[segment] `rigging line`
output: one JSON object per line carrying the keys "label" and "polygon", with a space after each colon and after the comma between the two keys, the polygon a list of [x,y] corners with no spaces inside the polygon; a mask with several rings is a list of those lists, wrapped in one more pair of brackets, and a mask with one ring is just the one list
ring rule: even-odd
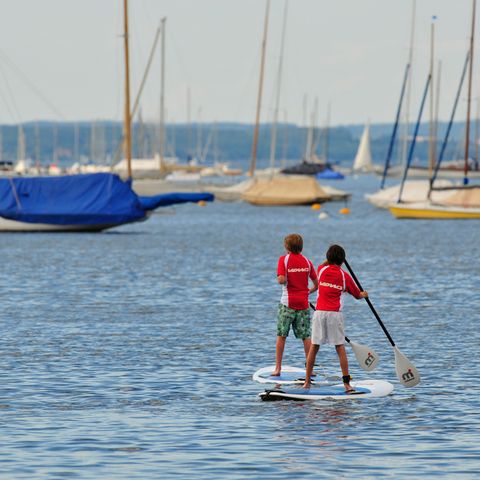
{"label": "rigging line", "polygon": [[183,57],[181,53],[181,49],[175,39],[175,36],[171,27],[166,32],[166,40],[169,44],[172,52],[171,58],[175,58],[179,67],[183,72],[185,80],[188,86],[192,84],[192,76],[190,71],[186,68],[186,64]]}
{"label": "rigging line", "polygon": [[[140,105],[140,101],[146,82],[154,56],[160,35],[161,31],[161,23],[157,27],[156,33],[154,38],[154,42],[151,49],[146,68],[145,69],[135,101],[131,111],[131,118],[134,118]],[[121,151],[124,140],[124,135],[122,135],[112,160],[112,166],[120,160]]]}
{"label": "rigging line", "polygon": [[66,118],[56,106],[36,87],[16,64],[6,55],[4,51],[0,50],[0,55],[4,57],[3,59],[32,90],[44,101],[46,105],[50,107],[55,114],[63,120],[66,120]]}
{"label": "rigging line", "polygon": [[[239,82],[240,87],[236,99],[237,97],[236,105],[231,109],[233,121],[237,120],[240,114],[240,109],[244,112],[247,107],[248,111],[248,116],[252,115],[255,110],[255,106],[253,98],[250,92],[252,88],[254,88],[258,68],[258,64],[260,60],[260,51],[256,55],[251,57],[252,58],[250,68],[242,69],[246,74],[240,84]],[[252,104],[250,108],[250,101],[252,101]]]}
{"label": "rigging line", "polygon": [[431,74],[428,74],[427,80],[424,91],[420,108],[417,119],[417,121],[410,146],[409,153],[405,167],[403,175],[398,198],[397,203],[401,203],[401,199],[404,187],[405,182],[407,177],[408,170],[410,166],[413,155],[416,142],[420,125],[425,102],[431,82]]}
{"label": "rigging line", "polygon": [[9,83],[8,78],[3,68],[1,68],[1,62],[0,64],[0,72],[2,76],[8,92],[8,94],[10,97],[11,107],[7,98],[2,95],[0,90],[0,94],[11,116],[17,123],[21,123],[21,117],[18,110],[12,90]]}
{"label": "rigging line", "polygon": [[[2,90],[0,90],[0,97],[2,100],[9,114],[12,119],[15,119],[15,115],[10,106],[7,99],[3,94]],[[18,123],[18,122],[19,121],[15,122]]]}
{"label": "rigging line", "polygon": [[450,133],[454,120],[457,107],[460,97],[462,88],[470,58],[470,50],[469,50],[466,57],[459,85],[454,102],[449,122],[446,130],[444,139],[437,162],[434,170],[432,175],[430,179],[430,185],[428,195],[428,199],[432,198],[431,197],[431,192],[439,170],[441,163],[443,159],[446,147],[447,146]]}

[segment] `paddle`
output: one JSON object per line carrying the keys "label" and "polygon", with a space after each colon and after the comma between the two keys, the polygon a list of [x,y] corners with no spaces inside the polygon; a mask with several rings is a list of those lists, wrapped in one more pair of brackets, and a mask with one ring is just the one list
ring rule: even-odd
{"label": "paddle", "polygon": [[[347,337],[345,335],[345,339],[352,349],[360,366],[366,371],[371,371],[375,369],[379,361],[379,357],[374,350],[369,347],[353,342]],[[315,311],[315,306],[310,302],[310,307]]]}
{"label": "paddle", "polygon": [[[398,348],[392,338],[372,304],[368,297],[365,299],[370,308],[385,334],[394,350],[395,358],[395,365],[397,377],[402,384],[407,387],[412,387],[420,383],[420,374],[416,368]],[[344,260],[345,265],[360,290],[364,290],[361,285],[355,274],[346,260]]]}

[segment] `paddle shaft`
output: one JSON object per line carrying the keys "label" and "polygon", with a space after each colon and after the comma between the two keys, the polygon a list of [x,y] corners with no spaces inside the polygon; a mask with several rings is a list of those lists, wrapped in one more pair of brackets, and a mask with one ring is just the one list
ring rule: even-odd
{"label": "paddle shaft", "polygon": [[[310,302],[310,307],[314,310],[316,310],[315,306],[311,303]],[[347,343],[350,343],[350,339],[349,338],[345,336],[345,339]]]}
{"label": "paddle shaft", "polygon": [[[395,347],[395,343],[392,338],[374,307],[371,302],[369,298],[365,298],[365,299],[371,310],[381,327],[388,339],[392,346]],[[364,290],[352,269],[345,258],[344,263],[355,282],[360,290],[364,292]]]}

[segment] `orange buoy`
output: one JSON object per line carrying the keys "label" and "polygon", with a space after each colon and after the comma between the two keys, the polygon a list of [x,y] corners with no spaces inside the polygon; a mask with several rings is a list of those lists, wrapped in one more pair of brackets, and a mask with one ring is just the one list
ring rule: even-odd
{"label": "orange buoy", "polygon": [[206,206],[206,202],[203,200],[201,200],[197,202],[198,205],[202,207]]}
{"label": "orange buoy", "polygon": [[319,210],[321,207],[322,206],[318,203],[314,203],[311,205],[311,209],[314,210]]}
{"label": "orange buoy", "polygon": [[350,214],[350,209],[346,207],[345,207],[339,210],[340,215],[341,214],[346,215]]}

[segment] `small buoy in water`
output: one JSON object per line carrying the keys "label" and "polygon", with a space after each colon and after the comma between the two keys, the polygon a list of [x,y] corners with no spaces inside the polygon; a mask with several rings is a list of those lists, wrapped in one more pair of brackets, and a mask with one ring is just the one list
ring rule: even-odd
{"label": "small buoy in water", "polygon": [[329,218],[329,217],[328,213],[324,212],[321,212],[318,216],[319,219],[322,220]]}
{"label": "small buoy in water", "polygon": [[198,205],[202,207],[206,206],[206,202],[203,200],[201,200],[197,202]]}
{"label": "small buoy in water", "polygon": [[311,205],[311,209],[314,210],[319,210],[321,207],[322,206],[318,203],[314,203]]}
{"label": "small buoy in water", "polygon": [[345,207],[339,210],[340,215],[341,214],[346,215],[350,214],[350,209],[346,207]]}

